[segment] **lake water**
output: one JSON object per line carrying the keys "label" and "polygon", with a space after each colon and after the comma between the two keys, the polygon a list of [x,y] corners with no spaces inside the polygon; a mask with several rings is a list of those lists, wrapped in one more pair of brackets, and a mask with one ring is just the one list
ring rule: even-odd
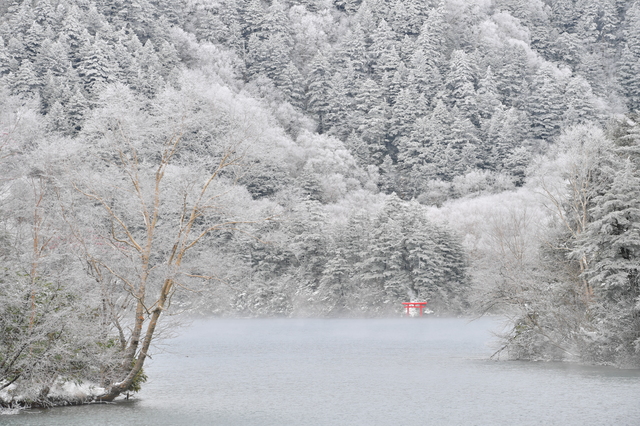
{"label": "lake water", "polygon": [[200,320],[180,333],[180,337],[167,341],[163,353],[156,354],[145,369],[150,379],[136,399],[117,403],[39,410],[0,416],[1,425],[218,425],[469,425],[640,425],[640,371],[553,363],[535,363],[488,360],[492,352],[490,330],[499,328],[496,320],[486,319],[471,322],[461,319],[428,318],[348,320]]}

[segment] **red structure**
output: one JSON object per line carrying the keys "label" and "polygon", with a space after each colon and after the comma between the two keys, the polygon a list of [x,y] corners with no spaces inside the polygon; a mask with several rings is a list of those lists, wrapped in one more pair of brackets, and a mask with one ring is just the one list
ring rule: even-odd
{"label": "red structure", "polygon": [[406,315],[410,317],[410,309],[414,308],[415,309],[419,309],[420,311],[420,316],[423,316],[423,310],[426,306],[428,302],[403,302],[404,307],[405,305],[406,311]]}

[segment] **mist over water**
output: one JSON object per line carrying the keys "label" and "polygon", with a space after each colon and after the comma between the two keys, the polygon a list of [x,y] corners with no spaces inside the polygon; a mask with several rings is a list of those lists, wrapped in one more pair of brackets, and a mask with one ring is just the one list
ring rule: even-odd
{"label": "mist over water", "polygon": [[36,410],[18,415],[0,417],[0,425],[111,425],[115,424],[162,425],[381,425],[404,424],[453,425],[634,425],[640,424],[640,371],[555,363],[497,362],[488,359],[492,352],[490,330],[498,330],[501,323],[492,319],[473,320],[428,318],[417,319],[305,320],[199,320],[165,345],[164,352],[155,354],[145,369],[150,379],[136,399],[115,404]]}

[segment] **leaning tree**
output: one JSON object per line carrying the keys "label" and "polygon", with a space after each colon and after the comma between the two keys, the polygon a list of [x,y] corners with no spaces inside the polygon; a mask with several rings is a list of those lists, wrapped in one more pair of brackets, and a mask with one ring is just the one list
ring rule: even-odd
{"label": "leaning tree", "polygon": [[[78,199],[73,203],[74,233],[83,249],[88,271],[103,287],[109,287],[109,302],[113,307],[111,319],[120,356],[119,364],[104,382],[106,390],[98,399],[109,402],[122,393],[135,388],[152,343],[157,336],[160,318],[169,308],[178,290],[190,290],[199,281],[210,281],[216,277],[197,259],[204,249],[212,245],[216,233],[240,228],[249,221],[251,199],[247,191],[235,183],[242,172],[243,159],[252,155],[248,141],[255,140],[256,130],[243,113],[243,108],[231,93],[219,87],[185,83],[181,90],[168,89],[152,101],[138,99],[124,86],[113,85],[103,93],[99,106],[88,120],[78,140],[82,154],[75,159],[72,184]],[[115,302],[124,295],[128,302]]]}

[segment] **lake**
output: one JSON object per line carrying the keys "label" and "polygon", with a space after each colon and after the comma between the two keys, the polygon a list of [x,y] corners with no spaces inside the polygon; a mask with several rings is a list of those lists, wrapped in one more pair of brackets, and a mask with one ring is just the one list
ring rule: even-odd
{"label": "lake", "polygon": [[493,351],[491,330],[499,330],[499,321],[487,318],[474,321],[426,317],[398,319],[223,319],[199,320],[181,331],[179,337],[167,341],[145,368],[150,380],[135,399],[117,403],[27,411],[17,415],[0,415],[2,425],[296,425],[581,425],[640,425],[640,371],[557,363],[536,363],[488,360]]}

